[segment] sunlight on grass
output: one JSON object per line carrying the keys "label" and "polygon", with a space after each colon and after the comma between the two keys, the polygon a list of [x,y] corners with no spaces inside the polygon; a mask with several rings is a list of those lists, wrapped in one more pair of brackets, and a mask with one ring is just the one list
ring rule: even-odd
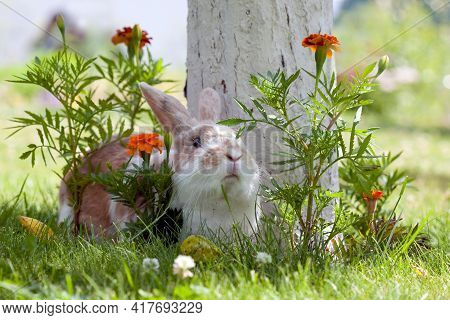
{"label": "sunlight on grass", "polygon": [[[64,227],[56,227],[55,220],[48,216],[48,207],[37,208],[31,204],[26,213],[47,222],[56,231],[56,237],[49,241],[39,241],[20,227],[16,218],[23,209],[21,205],[15,209],[3,204],[1,208],[0,221],[3,227],[0,236],[0,271],[0,299],[30,298],[63,299],[79,298],[102,299],[156,299],[163,298],[186,299],[426,299],[449,299],[449,275],[444,250],[437,248],[420,253],[412,257],[404,256],[396,257],[389,253],[382,253],[348,264],[335,263],[321,271],[284,263],[276,259],[271,263],[263,265],[254,264],[255,257],[247,256],[239,261],[231,255],[224,255],[212,263],[198,263],[192,279],[178,279],[172,273],[172,264],[179,251],[176,246],[166,246],[159,241],[145,242],[139,240],[91,241],[70,235]],[[161,264],[158,270],[144,270],[142,263],[145,257],[157,258]]]}

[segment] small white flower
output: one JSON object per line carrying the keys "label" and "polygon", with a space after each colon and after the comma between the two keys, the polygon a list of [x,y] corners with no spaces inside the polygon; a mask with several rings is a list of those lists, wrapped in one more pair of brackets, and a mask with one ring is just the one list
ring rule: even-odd
{"label": "small white flower", "polygon": [[174,260],[173,267],[173,274],[178,276],[184,279],[184,278],[193,277],[193,273],[189,270],[195,267],[195,262],[193,258],[190,256],[180,255]]}
{"label": "small white flower", "polygon": [[269,254],[265,252],[257,252],[256,257],[256,262],[261,264],[265,264],[272,263],[272,256]]}
{"label": "small white flower", "polygon": [[160,264],[158,259],[156,258],[144,258],[142,262],[142,266],[145,271],[147,271],[151,270],[155,271],[159,270]]}

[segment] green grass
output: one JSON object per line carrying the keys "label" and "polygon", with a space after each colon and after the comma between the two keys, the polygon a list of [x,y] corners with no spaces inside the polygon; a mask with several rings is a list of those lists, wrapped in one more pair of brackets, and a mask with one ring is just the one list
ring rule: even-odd
{"label": "green grass", "polygon": [[[327,265],[323,268],[301,267],[294,261],[290,262],[274,255],[274,260],[271,264],[262,266],[255,263],[253,257],[244,251],[235,254],[225,254],[215,263],[198,265],[194,270],[194,278],[182,280],[172,275],[172,263],[178,252],[177,246],[166,246],[158,240],[148,243],[142,240],[92,241],[67,233],[65,228],[55,226],[54,206],[32,204],[26,209],[14,208],[12,202],[1,205],[0,262],[0,299],[32,298],[61,299],[75,298],[102,299],[172,298],[181,299],[423,299],[449,299],[449,261],[443,248],[448,246],[445,235],[446,229],[436,231],[441,235],[439,243],[434,249],[418,253],[413,256],[388,254],[379,254],[357,259],[350,263],[336,262]],[[29,215],[48,222],[56,231],[56,238],[40,241],[28,234],[19,225],[16,217],[25,210]],[[159,271],[143,271],[142,260],[146,257],[157,257],[161,264]],[[420,275],[416,270],[418,266],[426,271],[427,275]]]}

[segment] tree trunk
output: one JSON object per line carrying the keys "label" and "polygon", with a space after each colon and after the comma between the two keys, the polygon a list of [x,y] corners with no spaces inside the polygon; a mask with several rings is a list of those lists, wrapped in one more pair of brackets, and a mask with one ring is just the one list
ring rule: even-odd
{"label": "tree trunk", "polygon": [[[311,33],[330,33],[333,17],[332,0],[188,0],[188,41],[187,64],[187,93],[188,107],[194,115],[198,114],[197,103],[198,95],[202,88],[211,87],[217,90],[223,98],[222,118],[238,117],[243,115],[235,102],[235,98],[245,103],[249,103],[249,97],[257,95],[254,88],[249,85],[249,74],[275,72],[280,68],[289,74],[302,67],[311,71],[315,70],[313,54],[309,50],[301,46],[301,40]],[[277,168],[269,165],[271,158],[273,162],[274,146],[281,145],[275,133],[266,128],[246,137],[246,143],[268,175],[277,175]],[[313,89],[314,83],[310,77],[302,73],[292,92],[302,98]],[[337,168],[333,168],[321,183],[332,190],[338,187]],[[290,178],[301,179],[301,170],[294,175],[290,174]],[[299,118],[299,124],[307,126],[306,120]]]}

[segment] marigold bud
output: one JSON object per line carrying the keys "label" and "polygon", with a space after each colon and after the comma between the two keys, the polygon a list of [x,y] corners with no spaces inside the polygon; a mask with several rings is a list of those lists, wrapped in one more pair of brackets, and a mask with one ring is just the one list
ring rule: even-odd
{"label": "marigold bud", "polygon": [[389,57],[386,55],[385,55],[379,59],[378,64],[378,68],[376,76],[377,77],[383,73],[386,68],[387,70],[387,68],[389,64]]}
{"label": "marigold bud", "polygon": [[57,26],[60,31],[61,34],[64,38],[65,32],[65,24],[63,16],[60,14],[59,13],[56,17],[56,22]]}

